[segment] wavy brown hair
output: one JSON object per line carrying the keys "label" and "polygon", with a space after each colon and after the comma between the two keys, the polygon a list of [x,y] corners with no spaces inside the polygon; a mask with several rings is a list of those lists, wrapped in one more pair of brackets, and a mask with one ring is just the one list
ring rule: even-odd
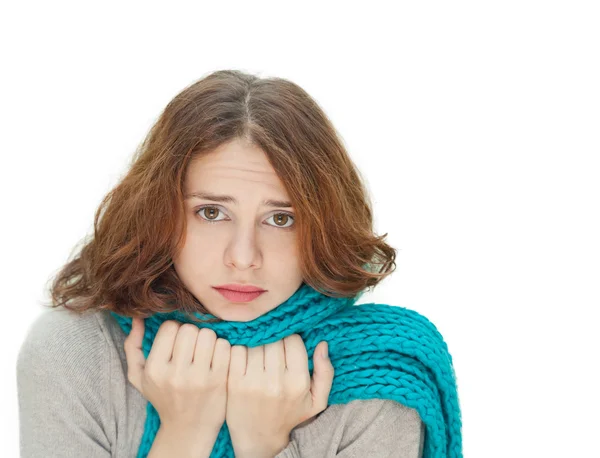
{"label": "wavy brown hair", "polygon": [[77,312],[105,309],[125,316],[145,318],[156,312],[165,313],[177,310],[194,318],[193,313],[210,314],[178,278],[172,260],[185,243],[186,223],[183,190],[185,172],[191,161],[232,140],[242,139],[261,148],[284,185],[296,210],[300,259],[303,281],[325,295],[336,297],[350,297],[374,286],[395,270],[396,250],[382,240],[388,235],[376,236],[373,232],[372,205],[360,174],[351,160],[330,120],[314,100],[300,86],[281,78],[262,78],[237,70],[220,70],[207,75],[184,89],[170,101],[135,152],[128,171],[118,184],[105,196],[95,214],[93,237],[81,241],[81,249],[54,277],[50,290],[52,302],[46,306],[64,308]]}

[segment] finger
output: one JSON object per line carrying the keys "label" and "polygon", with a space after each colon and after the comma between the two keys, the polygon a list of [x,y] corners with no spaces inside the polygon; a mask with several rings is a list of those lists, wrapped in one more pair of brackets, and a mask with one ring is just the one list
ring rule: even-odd
{"label": "finger", "polygon": [[328,342],[322,341],[316,346],[313,356],[313,361],[314,365],[313,376],[311,380],[311,392],[313,403],[313,407],[317,413],[327,408],[328,400],[334,377],[334,368],[329,357],[325,357],[324,353],[327,348],[328,351]]}
{"label": "finger", "polygon": [[258,346],[254,347],[248,348],[247,353],[247,361],[246,374],[250,372],[257,373],[264,372],[265,370],[264,350],[264,346]]}
{"label": "finger", "polygon": [[204,369],[209,369],[213,360],[217,336],[214,330],[207,328],[201,328],[196,336],[196,340],[193,359],[193,364],[199,368]]}
{"label": "finger", "polygon": [[280,340],[275,342],[264,345],[264,350],[265,372],[272,374],[283,374],[286,368],[285,357],[285,351],[283,342],[284,341]]}
{"label": "finger", "polygon": [[147,360],[147,364],[154,362],[161,364],[169,362],[172,359],[174,343],[181,323],[174,320],[167,320],[161,324],[156,334]]}
{"label": "finger", "polygon": [[229,377],[240,378],[244,376],[246,372],[247,358],[247,347],[240,345],[233,345],[231,348],[231,356],[229,372]]}
{"label": "finger", "polygon": [[299,373],[303,373],[308,370],[308,356],[304,342],[298,334],[293,334],[283,339],[285,348],[286,364],[288,371]]}
{"label": "finger", "polygon": [[215,343],[214,349],[214,353],[212,359],[211,370],[225,377],[227,376],[229,370],[230,364],[230,359],[231,347],[230,342],[223,338],[218,338]]}
{"label": "finger", "polygon": [[144,369],[146,361],[142,347],[145,328],[145,322],[143,319],[134,317],[132,320],[132,325],[131,330],[124,342],[124,348],[126,356],[128,379],[137,390],[141,392],[141,379]]}
{"label": "finger", "polygon": [[[171,362],[178,366],[187,367],[191,365],[193,359],[199,331],[198,327],[196,325],[189,323],[182,323],[178,330],[173,347],[173,353]],[[213,333],[215,331],[208,330]]]}

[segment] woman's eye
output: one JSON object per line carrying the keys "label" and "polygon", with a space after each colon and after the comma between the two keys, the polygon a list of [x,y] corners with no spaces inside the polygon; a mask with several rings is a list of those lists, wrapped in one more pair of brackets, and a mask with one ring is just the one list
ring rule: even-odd
{"label": "woman's eye", "polygon": [[[215,223],[224,220],[222,219],[216,219],[216,217],[221,210],[219,207],[213,206],[206,206],[199,208],[196,212],[203,220],[209,223]],[[285,212],[280,212],[282,213],[277,213],[268,218],[269,219],[274,218],[274,224],[271,226],[285,229],[290,228],[292,224],[285,225],[291,220],[293,223],[294,219],[294,216],[290,214]]]}
{"label": "woman's eye", "polygon": [[287,228],[291,227],[291,224],[286,226],[280,225],[281,224],[285,224],[291,220],[294,221],[294,217],[291,215],[287,213],[278,213],[268,218],[270,219],[273,218],[275,219],[275,226],[278,227],[283,228]]}
{"label": "woman's eye", "polygon": [[[217,213],[221,211],[218,207],[210,206],[200,207],[195,213],[200,215],[202,219],[210,223],[213,223],[222,220],[218,220],[214,219]],[[203,217],[207,215],[207,218]]]}

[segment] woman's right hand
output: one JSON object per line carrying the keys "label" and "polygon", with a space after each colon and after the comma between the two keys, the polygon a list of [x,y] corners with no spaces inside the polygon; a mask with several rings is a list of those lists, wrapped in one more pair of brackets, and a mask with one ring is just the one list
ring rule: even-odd
{"label": "woman's right hand", "polygon": [[193,324],[169,320],[162,323],[156,335],[150,352],[146,361],[142,348],[144,329],[144,320],[140,318],[132,318],[132,330],[125,340],[124,345],[128,367],[128,379],[132,384],[155,408],[159,415],[162,427],[180,431],[189,431],[195,434],[212,434],[215,438],[224,423],[226,414],[227,384],[231,346],[226,339],[218,338],[215,332],[208,328],[199,328]]}

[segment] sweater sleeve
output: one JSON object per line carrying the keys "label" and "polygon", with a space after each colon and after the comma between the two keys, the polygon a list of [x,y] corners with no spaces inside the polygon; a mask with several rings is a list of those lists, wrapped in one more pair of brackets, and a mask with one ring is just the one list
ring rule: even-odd
{"label": "sweater sleeve", "polygon": [[106,458],[111,457],[111,444],[106,432],[110,425],[109,358],[106,340],[100,330],[96,318],[91,315],[80,316],[67,310],[46,310],[35,320],[19,350],[16,369],[18,394],[20,445],[21,458],[77,457]]}
{"label": "sweater sleeve", "polygon": [[311,422],[293,430],[290,436],[290,444],[274,458],[306,458],[318,456],[325,458],[362,458],[366,457],[381,458],[422,458],[425,429],[417,411],[395,401],[386,399],[370,399],[368,400],[354,400],[347,404],[337,404],[331,405]]}

